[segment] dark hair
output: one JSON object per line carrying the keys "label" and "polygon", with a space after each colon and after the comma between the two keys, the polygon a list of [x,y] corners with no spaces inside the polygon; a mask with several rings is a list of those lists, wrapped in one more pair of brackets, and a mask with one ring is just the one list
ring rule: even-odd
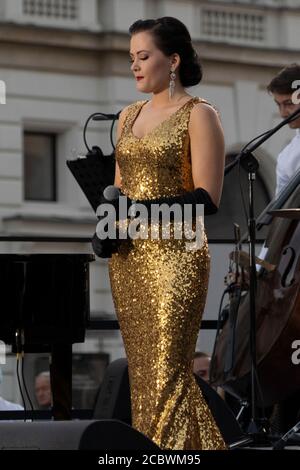
{"label": "dark hair", "polygon": [[128,32],[132,35],[141,32],[149,31],[153,36],[156,46],[167,56],[177,53],[180,57],[179,75],[180,81],[183,87],[193,86],[201,82],[202,76],[202,68],[197,54],[192,45],[190,34],[185,25],[177,19],[172,17],[163,17],[158,19],[138,20],[131,25]]}
{"label": "dark hair", "polygon": [[282,69],[271,81],[267,87],[267,89],[270,93],[289,94],[293,93],[295,90],[295,88],[292,88],[292,83],[296,80],[300,80],[300,67],[297,63],[293,63],[288,66]]}
{"label": "dark hair", "polygon": [[210,356],[205,352],[200,351],[196,351],[194,354],[194,359],[199,358],[210,358]]}

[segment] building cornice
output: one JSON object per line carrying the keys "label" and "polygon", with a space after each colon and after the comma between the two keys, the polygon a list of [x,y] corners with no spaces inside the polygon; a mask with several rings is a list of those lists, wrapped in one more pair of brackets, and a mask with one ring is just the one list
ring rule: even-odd
{"label": "building cornice", "polygon": [[215,0],[213,2],[210,0],[201,0],[201,6],[213,7],[212,6],[223,8],[236,8],[243,9],[246,11],[255,11],[259,12],[264,11],[279,12],[300,11],[300,6],[284,5],[278,5],[266,3],[253,3],[255,4],[241,2],[237,1],[225,1],[227,2]]}
{"label": "building cornice", "polygon": [[[126,33],[106,32],[94,33],[83,31],[74,31],[31,26],[9,25],[3,25],[0,29],[0,45],[1,49],[0,66],[10,68],[36,69],[49,72],[107,76],[108,75],[131,76],[128,64],[129,37]],[[298,50],[272,49],[267,47],[243,46],[218,42],[199,40],[195,40],[194,45],[204,63],[245,65],[271,67],[280,67],[298,60],[299,54]]]}

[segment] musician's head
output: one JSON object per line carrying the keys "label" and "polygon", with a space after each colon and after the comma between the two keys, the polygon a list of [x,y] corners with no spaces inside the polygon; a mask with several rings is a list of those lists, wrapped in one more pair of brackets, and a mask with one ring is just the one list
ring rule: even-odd
{"label": "musician's head", "polygon": [[50,378],[50,373],[47,371],[38,374],[35,379],[35,394],[38,405],[40,409],[47,409],[51,407],[52,405],[52,398]]}
{"label": "musician's head", "polygon": [[190,34],[185,25],[177,19],[172,17],[164,17],[156,19],[138,20],[129,27],[129,32],[131,36],[130,47],[130,55],[132,64],[131,69],[136,79],[137,87],[138,91],[145,93],[158,93],[168,88],[170,80],[170,73],[175,71],[175,89],[184,88],[196,85],[201,81],[202,75],[202,70],[197,53],[193,47]]}
{"label": "musician's head", "polygon": [[[300,108],[300,65],[293,63],[283,69],[272,79],[267,88],[268,92],[272,94],[279,109],[280,114],[283,119],[286,118],[295,111]],[[300,128],[300,117],[288,124],[292,129]]]}
{"label": "musician's head", "polygon": [[194,356],[193,365],[193,372],[201,378],[207,382],[209,381],[209,375],[210,363],[211,359],[209,355],[207,353],[200,351],[196,352],[195,352]]}

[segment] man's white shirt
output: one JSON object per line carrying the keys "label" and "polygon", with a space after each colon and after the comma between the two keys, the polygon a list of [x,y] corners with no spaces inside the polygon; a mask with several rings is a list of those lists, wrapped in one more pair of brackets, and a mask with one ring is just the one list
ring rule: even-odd
{"label": "man's white shirt", "polygon": [[[300,129],[296,129],[296,134],[286,147],[282,150],[278,156],[276,168],[276,186],[275,195],[276,197],[289,182],[294,175],[300,170]],[[264,243],[258,255],[259,258],[263,260],[267,254],[268,250]],[[261,269],[262,266],[256,265],[257,272]]]}
{"label": "man's white shirt", "polygon": [[283,189],[300,168],[300,129],[296,129],[296,134],[290,142],[281,152],[278,156],[276,170],[276,195]]}
{"label": "man's white shirt", "polygon": [[21,410],[25,409],[20,405],[6,400],[4,398],[0,397],[0,411],[14,411]]}

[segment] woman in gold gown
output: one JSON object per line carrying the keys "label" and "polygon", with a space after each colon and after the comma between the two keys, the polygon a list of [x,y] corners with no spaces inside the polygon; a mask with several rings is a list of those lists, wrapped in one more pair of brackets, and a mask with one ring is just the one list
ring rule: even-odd
{"label": "woman in gold gown", "polygon": [[[204,243],[200,249],[187,250],[184,239],[140,239],[120,241],[117,253],[113,254],[109,264],[112,293],[128,360],[131,394],[133,426],[151,439],[162,449],[225,449],[225,444],[193,376],[192,361],[206,298],[209,274],[209,252],[204,232]],[[181,22],[167,16],[157,20],[138,20],[130,29],[131,37],[130,56],[138,90],[152,94],[151,100],[139,101],[123,109],[119,121],[115,184],[128,198],[140,201],[173,202],[173,196],[206,194],[200,201],[215,212],[220,198],[223,178],[224,152],[223,135],[217,112],[201,98],[194,98],[186,93],[184,87],[194,85],[201,80],[201,69],[187,30]]]}

